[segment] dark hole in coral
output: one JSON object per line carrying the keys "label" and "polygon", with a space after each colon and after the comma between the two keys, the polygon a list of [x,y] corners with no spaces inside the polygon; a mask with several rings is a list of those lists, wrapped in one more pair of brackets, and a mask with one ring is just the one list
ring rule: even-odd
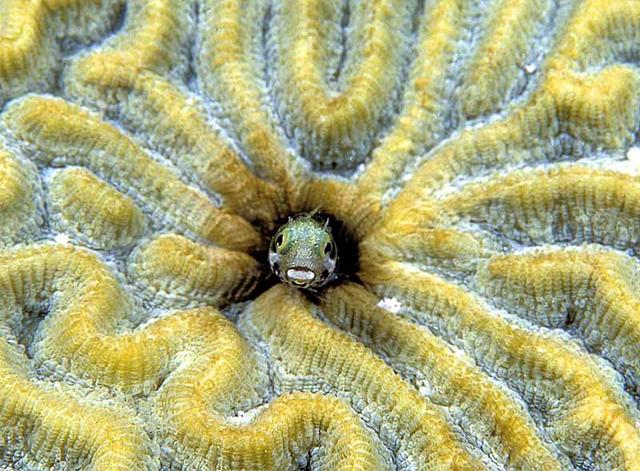
{"label": "dark hole in coral", "polygon": [[10,328],[14,334],[16,341],[24,347],[27,357],[33,358],[32,351],[32,347],[41,323],[49,313],[49,305],[46,303],[39,303],[35,304],[27,303],[22,308],[22,312],[21,321],[15,325],[12,321],[9,324]]}
{"label": "dark hole in coral", "polygon": [[565,322],[565,326],[569,326],[573,324],[575,322],[576,316],[578,313],[577,309],[574,307],[570,307],[566,309]]}
{"label": "dark hole in coral", "polygon": [[312,467],[313,457],[313,453],[314,449],[310,450],[306,453],[306,454],[299,458],[298,463],[298,471],[310,471],[314,468]]}
{"label": "dark hole in coral", "polygon": [[357,280],[357,274],[359,270],[359,243],[355,236],[350,231],[345,223],[329,214],[324,213],[320,213],[316,216],[322,221],[328,219],[332,232],[336,247],[332,249],[334,254],[337,252],[338,261],[336,271],[336,282],[340,282],[346,280]]}

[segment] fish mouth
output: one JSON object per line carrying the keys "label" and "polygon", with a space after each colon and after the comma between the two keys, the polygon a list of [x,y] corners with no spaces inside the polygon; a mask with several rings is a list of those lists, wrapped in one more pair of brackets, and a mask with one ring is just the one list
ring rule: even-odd
{"label": "fish mouth", "polygon": [[316,277],[315,273],[311,270],[307,268],[303,267],[294,267],[288,269],[286,273],[287,279],[288,281],[297,286],[303,287],[307,286],[314,281]]}

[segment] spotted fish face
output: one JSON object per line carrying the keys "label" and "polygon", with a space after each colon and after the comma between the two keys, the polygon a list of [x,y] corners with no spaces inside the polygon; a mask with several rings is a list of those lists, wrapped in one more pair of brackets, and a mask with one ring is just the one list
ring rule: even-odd
{"label": "spotted fish face", "polygon": [[298,288],[313,288],[321,286],[331,279],[335,271],[337,260],[337,248],[328,224],[322,223],[307,215],[302,215],[292,219],[281,227],[274,236],[271,242],[269,252],[269,261],[272,271],[284,282]]}

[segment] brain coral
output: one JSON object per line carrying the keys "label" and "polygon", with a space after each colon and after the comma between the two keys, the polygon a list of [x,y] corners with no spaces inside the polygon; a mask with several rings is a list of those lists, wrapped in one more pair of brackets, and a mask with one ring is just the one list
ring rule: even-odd
{"label": "brain coral", "polygon": [[[0,465],[1,469],[180,470],[232,469],[405,470],[640,470],[640,170],[636,156],[640,115],[640,0],[0,0]],[[277,282],[268,274],[265,253],[271,234],[291,215],[316,209],[341,229],[342,277],[319,291],[306,293]]]}

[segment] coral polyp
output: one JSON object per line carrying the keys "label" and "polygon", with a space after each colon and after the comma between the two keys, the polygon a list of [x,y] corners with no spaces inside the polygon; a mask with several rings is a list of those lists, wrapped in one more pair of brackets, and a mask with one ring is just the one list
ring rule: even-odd
{"label": "coral polyp", "polygon": [[[1,469],[182,470],[640,470],[640,181],[637,156],[640,117],[640,2],[633,0],[370,0],[0,0],[0,465]],[[313,232],[292,233],[286,221],[301,214],[318,215]],[[287,259],[284,250],[292,236],[303,249],[313,248],[312,260]]]}

